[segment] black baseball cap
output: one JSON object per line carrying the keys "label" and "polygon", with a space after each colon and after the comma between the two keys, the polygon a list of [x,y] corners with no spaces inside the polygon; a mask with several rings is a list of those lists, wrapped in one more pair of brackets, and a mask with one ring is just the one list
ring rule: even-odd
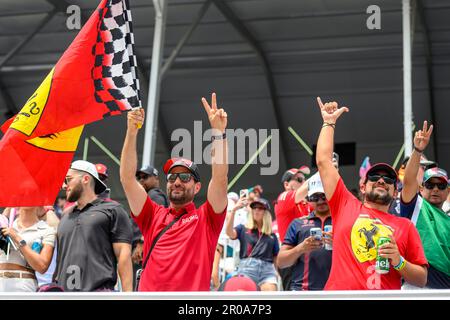
{"label": "black baseball cap", "polygon": [[163,170],[166,175],[175,167],[180,166],[187,168],[192,174],[194,176],[194,180],[198,182],[200,181],[200,177],[197,165],[192,161],[188,159],[182,158],[172,158],[168,160],[167,160],[164,166],[163,165]]}
{"label": "black baseball cap", "polygon": [[150,165],[147,165],[140,168],[140,169],[136,171],[136,176],[137,176],[142,173],[152,176],[158,176],[159,174],[158,170],[154,168],[154,167]]}
{"label": "black baseball cap", "polygon": [[252,202],[251,201],[250,207],[253,209],[256,204],[260,204],[264,206],[266,210],[270,210],[271,209],[270,204],[267,199],[262,198],[258,198],[260,199],[257,199]]}

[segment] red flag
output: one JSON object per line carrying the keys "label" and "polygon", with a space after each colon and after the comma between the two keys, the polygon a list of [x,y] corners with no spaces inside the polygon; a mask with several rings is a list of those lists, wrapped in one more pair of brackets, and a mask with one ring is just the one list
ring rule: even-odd
{"label": "red flag", "polygon": [[37,206],[53,204],[71,162],[83,129],[83,125],[109,116],[116,115],[141,105],[139,97],[139,85],[136,69],[137,64],[133,51],[133,36],[131,28],[131,16],[127,0],[102,0],[99,6],[72,43],[38,88],[15,118],[8,120],[1,130],[8,128],[0,143],[0,206]]}
{"label": "red flag", "polygon": [[141,106],[139,95],[139,85],[136,69],[136,58],[133,52],[133,34],[131,30],[131,14],[126,0],[102,0],[99,6],[79,33],[75,39],[36,91],[29,99],[19,113],[11,127],[23,133],[29,137],[37,137],[63,131],[113,115],[119,114],[132,108]]}
{"label": "red flag", "polygon": [[4,207],[53,205],[58,192],[61,188],[63,179],[67,172],[78,144],[79,139],[83,129],[83,125],[63,132],[24,141],[23,134],[13,129],[9,129],[0,142],[0,206]]}

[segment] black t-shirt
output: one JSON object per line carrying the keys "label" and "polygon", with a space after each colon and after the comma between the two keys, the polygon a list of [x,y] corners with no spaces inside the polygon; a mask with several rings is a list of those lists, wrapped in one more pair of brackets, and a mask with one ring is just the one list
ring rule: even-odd
{"label": "black t-shirt", "polygon": [[63,215],[58,227],[57,237],[58,241],[57,266],[55,274],[57,283],[67,291],[92,291],[104,289],[113,289],[117,281],[117,260],[113,248],[113,243],[131,243],[132,237],[132,230],[128,215],[122,206],[116,202],[106,201],[102,199],[97,199],[80,210],[74,205],[69,211]]}
{"label": "black t-shirt", "polygon": [[247,257],[256,258],[265,261],[269,262],[273,262],[275,256],[277,256],[279,251],[279,245],[278,240],[275,234],[273,233],[269,236],[265,234],[259,234],[259,231],[256,229],[248,229],[243,225],[241,224],[235,227],[238,236],[237,238],[240,242],[240,259],[249,258]]}
{"label": "black t-shirt", "polygon": [[[289,289],[292,290],[323,290],[324,287],[328,279],[331,268],[332,260],[332,251],[322,248],[300,256],[299,258],[293,266],[291,285]],[[290,224],[283,243],[284,245],[288,245],[294,247],[296,246],[310,236],[310,228],[322,228],[326,225],[331,225],[331,217],[327,217],[323,223],[320,218],[315,216],[313,211],[309,216],[295,219]]]}

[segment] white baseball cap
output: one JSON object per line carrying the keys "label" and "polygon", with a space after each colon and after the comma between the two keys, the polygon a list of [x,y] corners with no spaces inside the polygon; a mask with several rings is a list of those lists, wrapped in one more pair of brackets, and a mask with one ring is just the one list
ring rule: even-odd
{"label": "white baseball cap", "polygon": [[308,183],[308,194],[307,192],[308,197],[316,193],[325,193],[324,189],[323,188],[322,182],[320,178],[319,171],[309,178]]}
{"label": "white baseball cap", "polygon": [[106,190],[107,186],[99,179],[98,173],[94,164],[84,160],[78,160],[73,162],[72,163],[70,169],[81,171],[85,172],[93,176],[95,183],[95,194],[99,194]]}

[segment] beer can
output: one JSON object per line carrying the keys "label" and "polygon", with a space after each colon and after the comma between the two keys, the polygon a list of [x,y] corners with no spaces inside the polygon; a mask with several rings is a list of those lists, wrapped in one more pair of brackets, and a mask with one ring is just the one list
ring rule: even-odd
{"label": "beer can", "polygon": [[311,228],[310,231],[310,236],[313,236],[315,240],[320,240],[318,241],[322,240],[322,229],[320,228]]}
{"label": "beer can", "polygon": [[390,238],[384,237],[380,237],[377,242],[377,253],[375,269],[376,273],[381,274],[386,274],[388,273],[390,269],[390,265],[389,260],[388,258],[384,258],[379,256],[378,251],[379,247],[386,243],[390,243]]}
{"label": "beer can", "polygon": [[[324,228],[324,232],[332,232],[332,225],[325,225]],[[329,244],[325,243],[324,246],[325,249],[328,250],[332,250],[332,244]],[[327,235],[323,236],[326,238],[330,238],[331,237]]]}

